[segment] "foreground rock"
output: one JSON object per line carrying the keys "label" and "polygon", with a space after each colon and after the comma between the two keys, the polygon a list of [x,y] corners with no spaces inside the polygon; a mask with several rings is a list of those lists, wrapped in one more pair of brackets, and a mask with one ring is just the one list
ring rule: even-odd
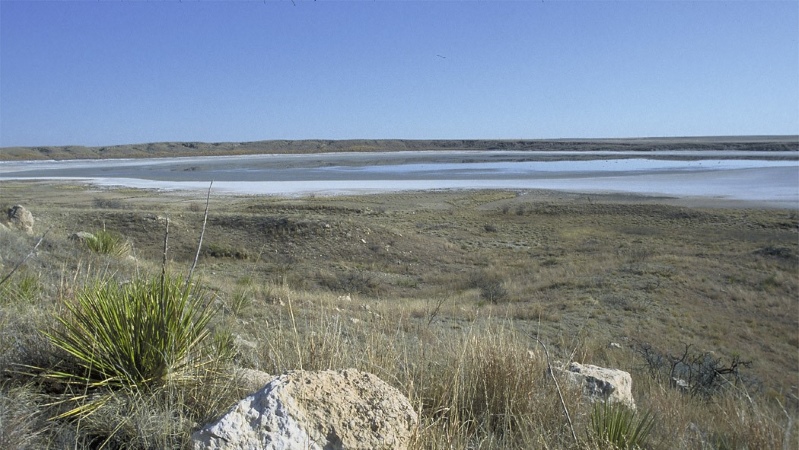
{"label": "foreground rock", "polygon": [[24,232],[29,235],[33,235],[34,219],[30,211],[21,205],[16,205],[7,210],[7,219],[10,226]]}
{"label": "foreground rock", "polygon": [[618,369],[612,369],[591,365],[584,365],[572,361],[567,371],[561,371],[567,380],[582,387],[584,394],[592,400],[606,401],[612,403],[617,402],[625,405],[632,409],[637,409],[632,393],[632,380],[629,373]]}
{"label": "foreground rock", "polygon": [[290,372],[274,379],[260,390],[241,401],[217,422],[204,427],[192,436],[194,450],[262,449],[266,450],[291,449],[406,449],[418,419],[407,399],[397,390],[371,374],[350,369],[341,371],[308,372],[302,371]]}
{"label": "foreground rock", "polygon": [[265,372],[252,369],[240,368],[235,370],[234,376],[237,386],[249,392],[257,391],[270,382],[275,377]]}

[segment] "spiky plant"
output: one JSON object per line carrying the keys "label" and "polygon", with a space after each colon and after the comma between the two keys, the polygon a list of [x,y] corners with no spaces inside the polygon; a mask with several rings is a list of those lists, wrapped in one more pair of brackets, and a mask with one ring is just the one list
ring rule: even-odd
{"label": "spiky plant", "polygon": [[106,230],[101,230],[92,234],[86,238],[85,243],[89,249],[96,253],[118,256],[125,256],[130,252],[131,248],[130,243],[117,234]]}
{"label": "spiky plant", "polygon": [[38,277],[34,275],[25,273],[16,280],[12,279],[8,282],[0,284],[0,305],[16,301],[29,302],[33,302],[37,297],[42,289],[41,284]]}
{"label": "spiky plant", "polygon": [[605,402],[595,404],[590,417],[591,421],[591,430],[595,438],[604,444],[620,449],[639,449],[645,446],[655,422],[654,415],[649,411],[645,412],[642,416],[638,416],[635,411],[621,404]]}
{"label": "spiky plant", "polygon": [[[74,303],[67,304],[68,315],[56,317],[59,327],[44,333],[54,346],[64,351],[68,357],[64,368],[48,372],[48,376],[72,385],[83,386],[87,392],[101,388],[135,390],[146,390],[164,385],[168,381],[189,375],[192,369],[209,361],[205,341],[210,333],[207,326],[213,314],[202,290],[177,278],[163,276],[146,279],[139,279],[123,284],[108,280],[88,287],[78,295]],[[85,404],[68,412],[67,416],[80,413],[92,407]],[[75,396],[72,400],[82,401],[85,396]]]}

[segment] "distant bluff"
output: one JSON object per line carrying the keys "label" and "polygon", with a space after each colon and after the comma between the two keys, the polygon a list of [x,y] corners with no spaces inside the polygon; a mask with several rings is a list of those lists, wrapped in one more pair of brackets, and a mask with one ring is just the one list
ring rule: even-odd
{"label": "distant bluff", "polygon": [[613,151],[700,150],[795,151],[799,151],[799,136],[733,136],[727,137],[632,138],[628,139],[569,139],[547,140],[403,140],[391,139],[315,140],[270,140],[247,142],[226,142],[216,143],[194,142],[166,142],[95,147],[73,146],[10,147],[0,148],[0,161],[17,160],[50,160],[171,157],[261,154],[293,154],[331,152],[379,152],[438,150],[508,150],[531,151]]}

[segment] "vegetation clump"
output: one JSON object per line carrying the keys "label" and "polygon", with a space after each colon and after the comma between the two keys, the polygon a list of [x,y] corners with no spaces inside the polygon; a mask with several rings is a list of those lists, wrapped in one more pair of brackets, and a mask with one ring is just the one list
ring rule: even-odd
{"label": "vegetation clump", "polygon": [[105,230],[100,230],[85,237],[86,246],[95,253],[116,256],[124,256],[128,255],[131,249],[130,243],[116,233]]}
{"label": "vegetation clump", "polygon": [[479,290],[481,298],[494,304],[507,300],[509,294],[503,284],[502,276],[498,273],[483,270],[475,272],[470,275],[467,283],[467,287]]}
{"label": "vegetation clump", "polygon": [[692,349],[690,345],[684,345],[684,350],[680,353],[674,354],[661,352],[648,343],[643,342],[636,345],[636,351],[644,361],[649,372],[652,376],[679,389],[687,392],[694,396],[700,396],[707,399],[731,387],[742,387],[751,390],[758,388],[759,381],[744,373],[742,369],[752,367],[752,361],[744,360],[738,355],[733,355],[728,363],[724,363],[721,358],[708,352],[700,352]]}
{"label": "vegetation clump", "polygon": [[[99,281],[89,285],[77,295],[75,301],[66,303],[67,314],[55,316],[59,326],[44,333],[52,345],[64,353],[66,359],[58,367],[45,371],[44,377],[73,386],[83,386],[86,390],[105,389],[120,389],[128,391],[151,391],[171,380],[178,380],[196,372],[191,370],[210,361],[206,341],[210,333],[207,326],[214,314],[202,289],[171,276],[163,276],[146,279],[136,279],[122,284],[109,280]],[[108,396],[92,397],[88,402],[85,395],[70,395],[70,400],[78,402],[79,406],[63,414],[66,416],[90,412],[107,401]]]}
{"label": "vegetation clump", "polygon": [[590,416],[590,428],[595,439],[606,446],[624,450],[646,448],[649,436],[655,424],[655,417],[649,410],[640,416],[636,412],[621,404],[606,402],[596,402]]}
{"label": "vegetation clump", "polygon": [[123,284],[107,281],[92,284],[79,293],[75,302],[66,304],[67,317],[56,316],[60,326],[46,334],[52,344],[66,353],[74,364],[72,370],[51,372],[49,376],[92,387],[119,387],[133,389],[143,389],[164,384],[168,378],[180,376],[186,368],[206,361],[203,354],[205,340],[210,335],[207,326],[213,315],[203,291],[195,285],[187,284],[174,277],[167,276],[162,278],[138,279]]}

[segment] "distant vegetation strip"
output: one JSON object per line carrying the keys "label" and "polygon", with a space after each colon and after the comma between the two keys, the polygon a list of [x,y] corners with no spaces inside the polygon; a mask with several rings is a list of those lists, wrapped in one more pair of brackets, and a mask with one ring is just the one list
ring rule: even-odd
{"label": "distant vegetation strip", "polygon": [[139,158],[236,155],[259,154],[293,154],[339,152],[380,152],[442,150],[506,150],[529,151],[637,151],[696,150],[799,151],[799,136],[734,136],[724,137],[643,138],[637,139],[574,139],[552,140],[329,140],[270,140],[247,142],[206,143],[202,142],[167,142],[95,147],[73,146],[9,147],[0,148],[0,161],[21,160],[60,160],[83,159]]}

